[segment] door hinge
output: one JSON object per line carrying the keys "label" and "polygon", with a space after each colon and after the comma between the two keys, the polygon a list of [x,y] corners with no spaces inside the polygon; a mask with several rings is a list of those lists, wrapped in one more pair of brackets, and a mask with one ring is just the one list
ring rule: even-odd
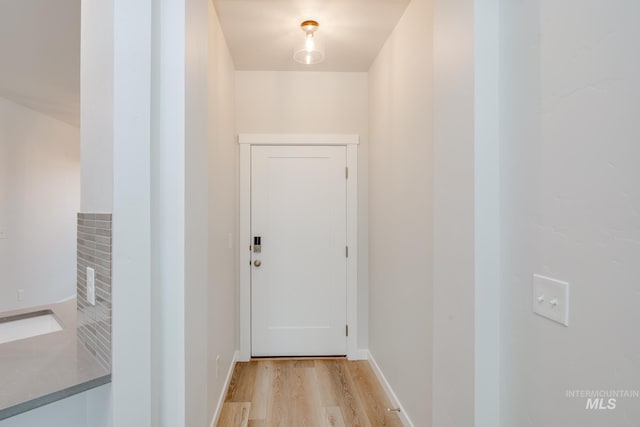
{"label": "door hinge", "polygon": [[344,325],[346,326],[346,330],[345,330],[347,338],[349,335],[349,327],[348,325]]}
{"label": "door hinge", "polygon": [[345,246],[345,255],[348,259],[349,255],[349,250],[348,246]]}
{"label": "door hinge", "polygon": [[348,179],[349,174],[348,171],[348,167],[345,167],[345,179]]}

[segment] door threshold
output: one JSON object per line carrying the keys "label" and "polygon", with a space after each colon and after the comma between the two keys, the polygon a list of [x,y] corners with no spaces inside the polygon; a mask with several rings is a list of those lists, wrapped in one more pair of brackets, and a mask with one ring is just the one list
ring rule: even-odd
{"label": "door threshold", "polygon": [[252,356],[250,361],[267,361],[274,360],[272,361],[294,360],[292,361],[299,360],[345,360],[347,359],[346,355],[336,355],[334,356],[263,356]]}

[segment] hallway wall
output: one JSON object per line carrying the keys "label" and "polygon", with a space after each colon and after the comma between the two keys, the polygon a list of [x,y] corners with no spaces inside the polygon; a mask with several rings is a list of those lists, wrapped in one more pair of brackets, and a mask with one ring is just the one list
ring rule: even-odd
{"label": "hallway wall", "polygon": [[[212,418],[220,397],[225,391],[223,387],[237,347],[238,322],[237,307],[237,229],[238,183],[237,158],[238,148],[235,137],[235,69],[213,5],[209,2],[209,23],[208,120],[209,131],[208,162],[208,210],[209,214],[208,249],[209,282],[208,291],[208,346],[207,355],[208,377],[208,421]],[[215,361],[219,354],[221,360]]]}
{"label": "hallway wall", "polygon": [[[640,342],[636,328],[640,323],[640,185],[640,121],[640,60],[637,43],[640,38],[640,2],[623,0],[568,1],[528,0],[501,3],[501,110],[502,237],[502,369],[501,396],[502,426],[561,427],[636,426],[640,417],[640,398],[617,399],[615,410],[586,410],[586,398],[566,398],[566,390],[638,390],[640,382]],[[570,316],[568,328],[532,313],[532,276],[535,272],[570,282]]]}
{"label": "hallway wall", "polygon": [[433,319],[433,426],[441,427],[474,426],[475,353],[475,291],[477,284],[475,274],[475,214],[478,206],[475,199],[476,128],[475,91],[477,77],[475,71],[475,21],[474,8],[478,0],[435,0],[434,27],[435,46],[434,51],[434,137],[435,141],[434,158],[434,262]]}
{"label": "hallway wall", "polygon": [[413,0],[371,67],[369,74],[370,181],[369,185],[370,295],[370,351],[415,426],[431,426],[432,406],[433,273],[434,152],[433,119],[433,6],[429,0]]}
{"label": "hallway wall", "polygon": [[346,133],[360,134],[360,144],[358,148],[358,179],[359,189],[358,212],[359,218],[358,239],[359,249],[358,272],[358,320],[359,324],[358,345],[360,349],[367,349],[368,325],[368,162],[368,73],[310,72],[236,71],[236,106],[237,128],[239,133]]}

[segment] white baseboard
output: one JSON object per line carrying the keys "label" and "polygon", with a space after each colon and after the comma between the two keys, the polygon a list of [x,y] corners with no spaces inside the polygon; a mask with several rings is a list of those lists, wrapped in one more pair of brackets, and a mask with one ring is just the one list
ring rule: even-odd
{"label": "white baseboard", "polygon": [[369,356],[369,350],[367,349],[358,349],[357,352],[357,359],[354,360],[368,360]]}
{"label": "white baseboard", "polygon": [[223,388],[219,397],[217,406],[215,411],[211,422],[210,427],[215,427],[218,421],[229,385],[234,371],[235,366],[238,360],[239,352],[235,351],[227,374]]}
{"label": "white baseboard", "polygon": [[368,355],[367,359],[373,370],[391,402],[393,406],[398,408],[401,410],[398,414],[404,426],[409,427],[415,427],[408,415],[403,406],[398,399],[396,395],[375,360],[372,354],[367,350]]}

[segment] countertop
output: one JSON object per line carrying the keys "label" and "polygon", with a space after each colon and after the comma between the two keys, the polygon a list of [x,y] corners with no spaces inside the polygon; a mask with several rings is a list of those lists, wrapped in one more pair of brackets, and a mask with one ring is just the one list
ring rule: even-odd
{"label": "countertop", "polygon": [[76,322],[76,299],[65,302],[1,313],[0,317],[15,315],[48,309],[52,310],[62,325],[64,330],[16,341],[0,344],[0,420],[7,418],[110,382],[112,376],[77,339]]}

